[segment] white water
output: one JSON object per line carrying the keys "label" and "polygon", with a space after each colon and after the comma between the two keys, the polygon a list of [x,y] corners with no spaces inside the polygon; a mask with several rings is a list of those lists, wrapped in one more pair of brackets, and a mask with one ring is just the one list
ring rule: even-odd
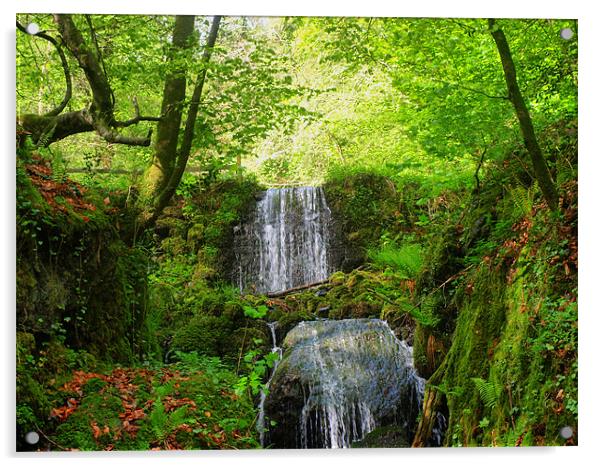
{"label": "white water", "polygon": [[[303,403],[301,411],[289,421],[283,420],[287,425],[279,428],[297,431],[296,448],[348,448],[355,441],[361,440],[376,427],[385,423],[395,422],[403,428],[412,429],[421,404],[424,388],[424,380],[417,375],[414,369],[411,348],[404,342],[397,339],[386,322],[376,319],[350,319],[338,321],[325,320],[302,322],[287,334],[283,345],[286,349],[286,369],[303,389]],[[285,373],[275,373],[272,379],[275,393],[281,381],[290,380]],[[277,398],[269,403],[278,404]],[[267,397],[279,395],[270,393]]]}
{"label": "white water", "polygon": [[322,188],[318,187],[299,187],[293,188],[270,189],[264,192],[262,198],[257,204],[251,219],[235,230],[235,252],[238,266],[236,280],[241,291],[248,290],[261,293],[279,291],[326,279],[333,271],[329,255],[331,216]]}

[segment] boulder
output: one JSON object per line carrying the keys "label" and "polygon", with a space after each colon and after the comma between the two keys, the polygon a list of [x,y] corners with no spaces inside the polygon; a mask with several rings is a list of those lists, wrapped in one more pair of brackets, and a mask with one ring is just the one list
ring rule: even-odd
{"label": "boulder", "polygon": [[276,448],[344,448],[361,439],[378,426],[395,425],[411,437],[420,408],[425,381],[417,375],[412,365],[412,352],[409,346],[396,338],[386,322],[376,319],[348,319],[339,321],[321,320],[300,323],[288,333],[283,343],[284,356],[270,382],[269,391],[264,404],[266,426],[270,426],[265,438],[266,444]]}

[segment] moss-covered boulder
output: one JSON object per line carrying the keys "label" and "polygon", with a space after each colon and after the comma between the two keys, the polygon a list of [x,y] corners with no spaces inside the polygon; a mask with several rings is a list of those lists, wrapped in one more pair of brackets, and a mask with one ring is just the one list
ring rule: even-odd
{"label": "moss-covered boulder", "polygon": [[266,419],[275,423],[267,435],[269,444],[277,448],[349,447],[353,441],[359,440],[379,425],[398,424],[408,436],[412,433],[420,406],[423,380],[417,377],[412,366],[411,350],[402,342],[397,340],[385,322],[375,319],[351,319],[342,321],[322,320],[301,323],[288,333],[283,344],[284,356],[270,382],[269,393],[264,405]]}

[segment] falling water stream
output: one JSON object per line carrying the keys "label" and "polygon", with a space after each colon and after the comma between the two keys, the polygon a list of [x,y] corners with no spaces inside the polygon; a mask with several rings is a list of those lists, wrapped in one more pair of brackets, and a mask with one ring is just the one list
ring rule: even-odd
{"label": "falling water stream", "polygon": [[272,341],[272,346],[271,353],[278,353],[278,359],[274,361],[274,363],[270,377],[261,393],[258,408],[258,417],[256,425],[260,436],[260,444],[265,447],[265,434],[266,432],[265,411],[264,407],[266,398],[269,390],[271,380],[277,369],[279,363],[282,357],[282,348],[277,346],[277,340],[275,328],[278,322],[269,322],[268,326],[270,330]]}
{"label": "falling water stream", "polygon": [[378,319],[348,319],[344,320],[321,320],[301,322],[288,333],[283,343],[284,357],[270,378],[268,395],[260,404],[262,423],[266,419],[275,420],[277,425],[268,432],[269,442],[283,448],[348,448],[353,442],[361,440],[377,426],[395,424],[405,431],[408,436],[412,434],[422,401],[425,380],[418,376],[413,366],[412,350],[405,342],[396,338],[386,322]]}
{"label": "falling water stream", "polygon": [[[379,426],[394,425],[403,430],[407,437],[411,437],[421,405],[425,381],[418,376],[413,366],[412,349],[403,341],[397,339],[385,321],[375,319],[321,320],[300,322],[287,334],[280,349],[276,336],[276,323],[268,323],[272,341],[272,352],[279,356],[273,367],[265,388],[260,395],[257,425],[262,446],[270,445],[277,448],[347,448]],[[332,247],[332,218],[322,189],[318,187],[268,189],[263,192],[248,220],[235,229],[234,251],[237,261],[234,277],[241,291],[264,293],[280,291],[324,280],[335,270]]]}
{"label": "falling water stream", "polygon": [[323,189],[319,187],[296,187],[292,188],[269,189],[263,193],[248,221],[236,228],[234,248],[237,266],[235,279],[241,291],[247,289],[260,293],[280,291],[326,279],[333,270],[330,252],[331,213],[326,201]]}

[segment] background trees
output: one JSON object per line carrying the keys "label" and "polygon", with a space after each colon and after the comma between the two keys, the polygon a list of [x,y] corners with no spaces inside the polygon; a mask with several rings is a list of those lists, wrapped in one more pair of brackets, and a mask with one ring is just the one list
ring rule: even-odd
{"label": "background trees", "polygon": [[[20,122],[36,144],[50,147],[53,160],[76,166],[115,168],[147,172],[142,180],[117,176],[103,177],[103,186],[139,185],[142,195],[142,223],[151,224],[174,193],[187,167],[196,169],[201,179],[209,180],[224,172],[238,173],[243,165],[268,183],[320,182],[327,171],[339,168],[372,167],[394,177],[428,180],[435,191],[464,183],[479,185],[479,171],[492,161],[506,159],[524,166],[532,179],[537,179],[549,201],[554,205],[554,178],[571,167],[571,160],[555,160],[543,146],[537,163],[513,149],[522,136],[509,96],[495,41],[486,20],[366,18],[225,18],[220,22],[206,18],[189,19],[183,39],[173,32],[183,27],[173,17],[28,15],[19,17],[20,23],[37,22],[46,33],[38,37],[18,34],[18,82]],[[563,26],[576,27],[571,20],[497,20],[505,32],[516,71],[516,79],[535,134],[557,121],[565,121],[572,128],[576,119],[577,41],[562,39],[558,32]],[[454,176],[449,176],[448,160],[454,160]],[[151,146],[151,130],[156,129]]]}
{"label": "background trees", "polygon": [[[93,131],[110,145],[100,146],[97,139],[86,136],[87,148],[94,147],[94,162],[112,166],[117,154],[124,154],[130,167],[147,169],[142,183],[141,226],[152,225],[178,187],[191,155],[210,175],[231,164],[271,127],[285,126],[304,112],[302,108],[289,103],[288,99],[299,92],[264,33],[253,19],[233,18],[222,28],[223,44],[213,54],[222,18],[216,17],[209,21],[188,16],[172,17],[145,17],[73,15],[23,15],[22,23],[37,22],[45,33],[30,37],[21,23],[18,48],[18,93],[23,96],[19,103],[19,125],[38,147],[52,146],[53,160],[82,160],[81,145],[72,136]],[[59,65],[63,70],[66,90],[62,102],[54,107],[62,90],[56,86]],[[156,123],[157,131],[152,150],[127,150],[115,148],[112,144],[150,148],[152,131]],[[133,116],[124,119],[128,106],[133,107]],[[58,155],[54,151],[54,144],[62,140]],[[127,128],[132,132],[126,135],[121,128]],[[213,65],[209,59],[215,54]],[[156,91],[163,87],[163,95]]]}

